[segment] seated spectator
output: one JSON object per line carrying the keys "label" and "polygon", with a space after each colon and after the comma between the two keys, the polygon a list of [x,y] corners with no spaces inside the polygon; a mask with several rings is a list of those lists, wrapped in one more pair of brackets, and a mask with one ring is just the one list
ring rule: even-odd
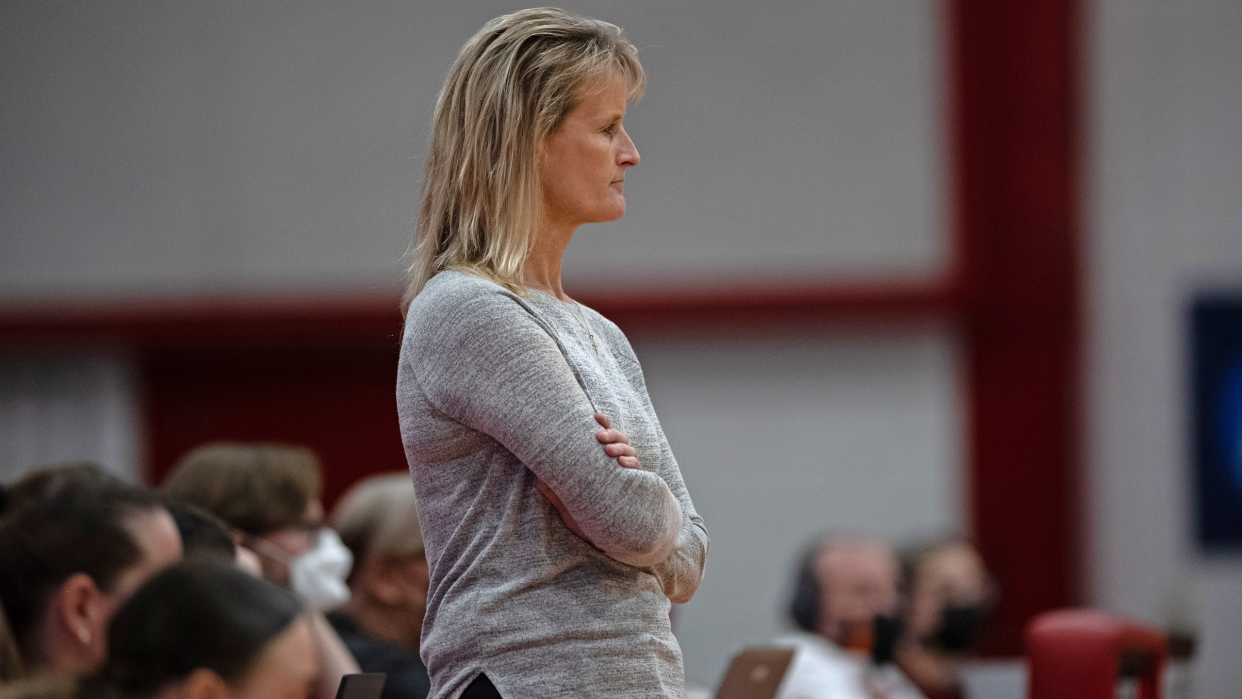
{"label": "seated spectator", "polygon": [[133,595],[116,616],[108,636],[110,654],[106,664],[85,690],[86,699],[307,699],[318,673],[311,623],[302,613],[302,606],[292,594],[229,565],[200,560],[186,562],[164,570]]}
{"label": "seated spectator", "polygon": [[170,496],[165,503],[176,524],[182,539],[185,558],[215,558],[232,563],[257,577],[263,576],[260,561],[253,553],[235,543],[228,526],[216,516],[204,509]]}
{"label": "seated spectator", "polygon": [[236,532],[239,543],[259,554],[264,579],[287,588],[292,586],[290,563],[313,549],[318,542],[323,523],[324,509],[320,499],[321,478],[318,458],[308,449],[294,446],[217,443],[193,449],[178,462],[163,483],[163,489],[176,498],[202,508],[215,515]]}
{"label": "seated spectator", "polygon": [[0,519],[0,598],[19,652],[22,667],[13,674],[20,676],[92,672],[103,662],[106,653],[105,632],[114,611],[146,580],[181,557],[181,541],[173,520],[156,495],[124,485],[96,470],[75,467],[70,471],[47,469],[34,473],[6,489],[5,508]]}
{"label": "seated spectator", "polygon": [[212,558],[231,563],[235,561],[237,547],[227,526],[218,518],[198,506],[183,502],[175,498],[166,498],[165,504],[177,527],[182,540],[184,558]]}
{"label": "seated spectator", "polygon": [[0,512],[11,513],[25,503],[38,501],[56,493],[67,487],[101,489],[107,487],[123,488],[128,486],[118,478],[108,473],[98,465],[90,462],[75,462],[32,469],[17,480],[4,486],[0,500]]}
{"label": "seated spectator", "polygon": [[334,697],[342,675],[359,672],[357,663],[320,612],[337,607],[349,600],[346,582],[351,556],[333,531],[323,526],[323,508],[320,498],[321,479],[318,458],[307,448],[281,445],[218,443],[196,448],[180,459],[162,485],[167,494],[206,509],[227,524],[242,547],[258,554],[264,579],[291,590],[316,612],[309,617],[317,643],[322,674],[314,695],[322,699]]}
{"label": "seated spectator", "polygon": [[778,643],[795,646],[796,653],[779,690],[778,699],[913,699],[921,696],[892,663],[895,644],[900,636],[898,613],[900,568],[895,553],[883,543],[859,537],[836,536],[818,539],[809,547],[802,560],[789,614],[801,632],[779,639]]}
{"label": "seated spectator", "polygon": [[355,485],[340,501],[332,515],[332,523],[353,554],[355,563],[349,579],[351,598],[349,604],[328,618],[365,672],[383,672],[388,674],[382,699],[425,698],[431,689],[428,672],[418,655],[428,592],[429,576],[412,482],[407,471],[369,477]]}
{"label": "seated spectator", "polygon": [[897,651],[898,662],[905,674],[931,699],[959,699],[962,695],[960,668],[962,661],[971,655],[979,639],[995,597],[992,584],[981,556],[970,543],[960,539],[950,538],[934,542],[917,550],[907,558],[910,603],[906,617],[906,638]]}

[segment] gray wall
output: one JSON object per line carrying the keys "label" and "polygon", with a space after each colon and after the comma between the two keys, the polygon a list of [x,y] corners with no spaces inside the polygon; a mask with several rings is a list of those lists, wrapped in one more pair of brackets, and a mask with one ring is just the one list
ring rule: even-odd
{"label": "gray wall", "polygon": [[1091,146],[1088,189],[1090,353],[1088,357],[1091,566],[1094,599],[1101,605],[1159,623],[1187,619],[1200,628],[1202,645],[1196,679],[1198,697],[1238,697],[1242,676],[1242,558],[1205,559],[1193,546],[1186,315],[1194,291],[1242,287],[1242,8],[1232,0],[1102,0],[1091,5],[1088,142]]}
{"label": "gray wall", "polygon": [[677,610],[675,631],[683,647],[688,682],[714,689],[732,653],[744,645],[765,643],[787,628],[787,605],[795,560],[809,537],[826,530],[871,532],[899,541],[913,536],[960,530],[964,523],[962,496],[959,355],[950,332],[930,329],[907,335],[831,335],[794,341],[738,341],[713,345],[643,341],[635,344],[653,400],[698,510],[706,520],[712,539],[707,575],[695,598]]}
{"label": "gray wall", "polygon": [[[399,259],[408,244],[431,110],[441,81],[461,44],[489,18],[522,5],[500,2],[263,2],[19,2],[0,5],[0,242],[0,299],[116,294],[385,289],[399,285]],[[584,229],[570,249],[566,277],[593,286],[642,283],[723,285],[780,271],[814,279],[871,274],[926,277],[945,264],[942,42],[938,4],[929,0],[839,0],[827,3],[571,2],[567,6],[621,24],[637,44],[651,78],[648,99],[631,110],[630,127],[644,160],[627,182],[630,214],[618,223]]]}

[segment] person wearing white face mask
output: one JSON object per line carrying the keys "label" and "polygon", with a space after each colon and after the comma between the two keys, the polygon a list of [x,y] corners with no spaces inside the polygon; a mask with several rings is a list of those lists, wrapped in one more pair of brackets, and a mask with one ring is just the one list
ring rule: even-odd
{"label": "person wearing white face mask", "polygon": [[353,563],[353,555],[344,545],[335,531],[327,527],[321,527],[316,534],[313,546],[296,556],[265,538],[246,535],[242,537],[242,544],[259,554],[261,559],[266,559],[286,567],[289,586],[306,604],[319,611],[326,612],[339,608],[350,601],[350,591],[346,582]]}
{"label": "person wearing white face mask", "polygon": [[323,526],[324,509],[320,500],[321,479],[319,461],[312,451],[303,447],[268,444],[213,443],[196,448],[181,458],[162,485],[172,495],[209,510],[233,529],[238,545],[256,553],[264,579],[294,591],[315,612],[310,618],[319,654],[320,676],[314,699],[333,698],[342,675],[359,672],[359,666],[321,613],[347,603],[349,592],[345,583],[353,558],[333,531]]}

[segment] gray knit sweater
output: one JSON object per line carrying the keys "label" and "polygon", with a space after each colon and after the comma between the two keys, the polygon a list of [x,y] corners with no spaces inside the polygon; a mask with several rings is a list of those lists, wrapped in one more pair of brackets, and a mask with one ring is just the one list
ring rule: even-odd
{"label": "gray knit sweater", "polygon": [[[639,364],[622,331],[598,314],[534,290],[524,299],[487,280],[454,271],[434,276],[410,306],[400,353],[397,393],[401,430],[418,500],[431,577],[421,650],[432,679],[432,697],[455,698],[478,673],[485,672],[505,699],[569,697],[684,697],[682,658],[669,621],[669,601],[688,601],[700,582],[708,550],[708,533],[693,506],[648,396]],[[595,411],[604,413],[632,441],[642,470],[620,468],[596,440]],[[554,490],[595,546],[574,535],[535,485],[538,475]]]}

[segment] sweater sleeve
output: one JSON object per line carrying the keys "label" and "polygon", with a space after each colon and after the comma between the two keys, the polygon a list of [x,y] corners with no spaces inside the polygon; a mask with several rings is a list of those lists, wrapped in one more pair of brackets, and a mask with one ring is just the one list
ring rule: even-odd
{"label": "sweater sleeve", "polygon": [[682,519],[676,543],[669,556],[653,567],[653,572],[659,581],[665,594],[672,602],[681,603],[689,601],[697,589],[702,579],[710,545],[710,539],[703,519],[695,510],[674,455],[656,415],[646,387],[640,364],[625,336],[614,324],[605,320],[612,344],[623,352],[624,360],[629,363],[626,372],[637,393],[644,399],[646,408],[653,417],[658,436],[661,458],[654,470],[667,484],[681,506]]}
{"label": "sweater sleeve", "polygon": [[663,478],[652,472],[623,468],[605,454],[595,437],[594,410],[554,340],[517,299],[498,287],[478,293],[436,297],[418,308],[406,335],[415,375],[428,401],[441,413],[471,428],[489,434],[550,486],[591,541],[613,559],[639,567],[652,567],[666,560],[675,549],[681,536],[683,516],[681,505]]}
{"label": "sweater sleeve", "polygon": [[698,588],[703,576],[709,548],[709,537],[704,521],[694,509],[673,455],[661,428],[659,428],[661,447],[664,457],[659,474],[669,485],[682,507],[682,520],[675,546],[669,556],[653,567],[653,572],[660,581],[664,593],[672,602],[681,603],[689,601]]}

